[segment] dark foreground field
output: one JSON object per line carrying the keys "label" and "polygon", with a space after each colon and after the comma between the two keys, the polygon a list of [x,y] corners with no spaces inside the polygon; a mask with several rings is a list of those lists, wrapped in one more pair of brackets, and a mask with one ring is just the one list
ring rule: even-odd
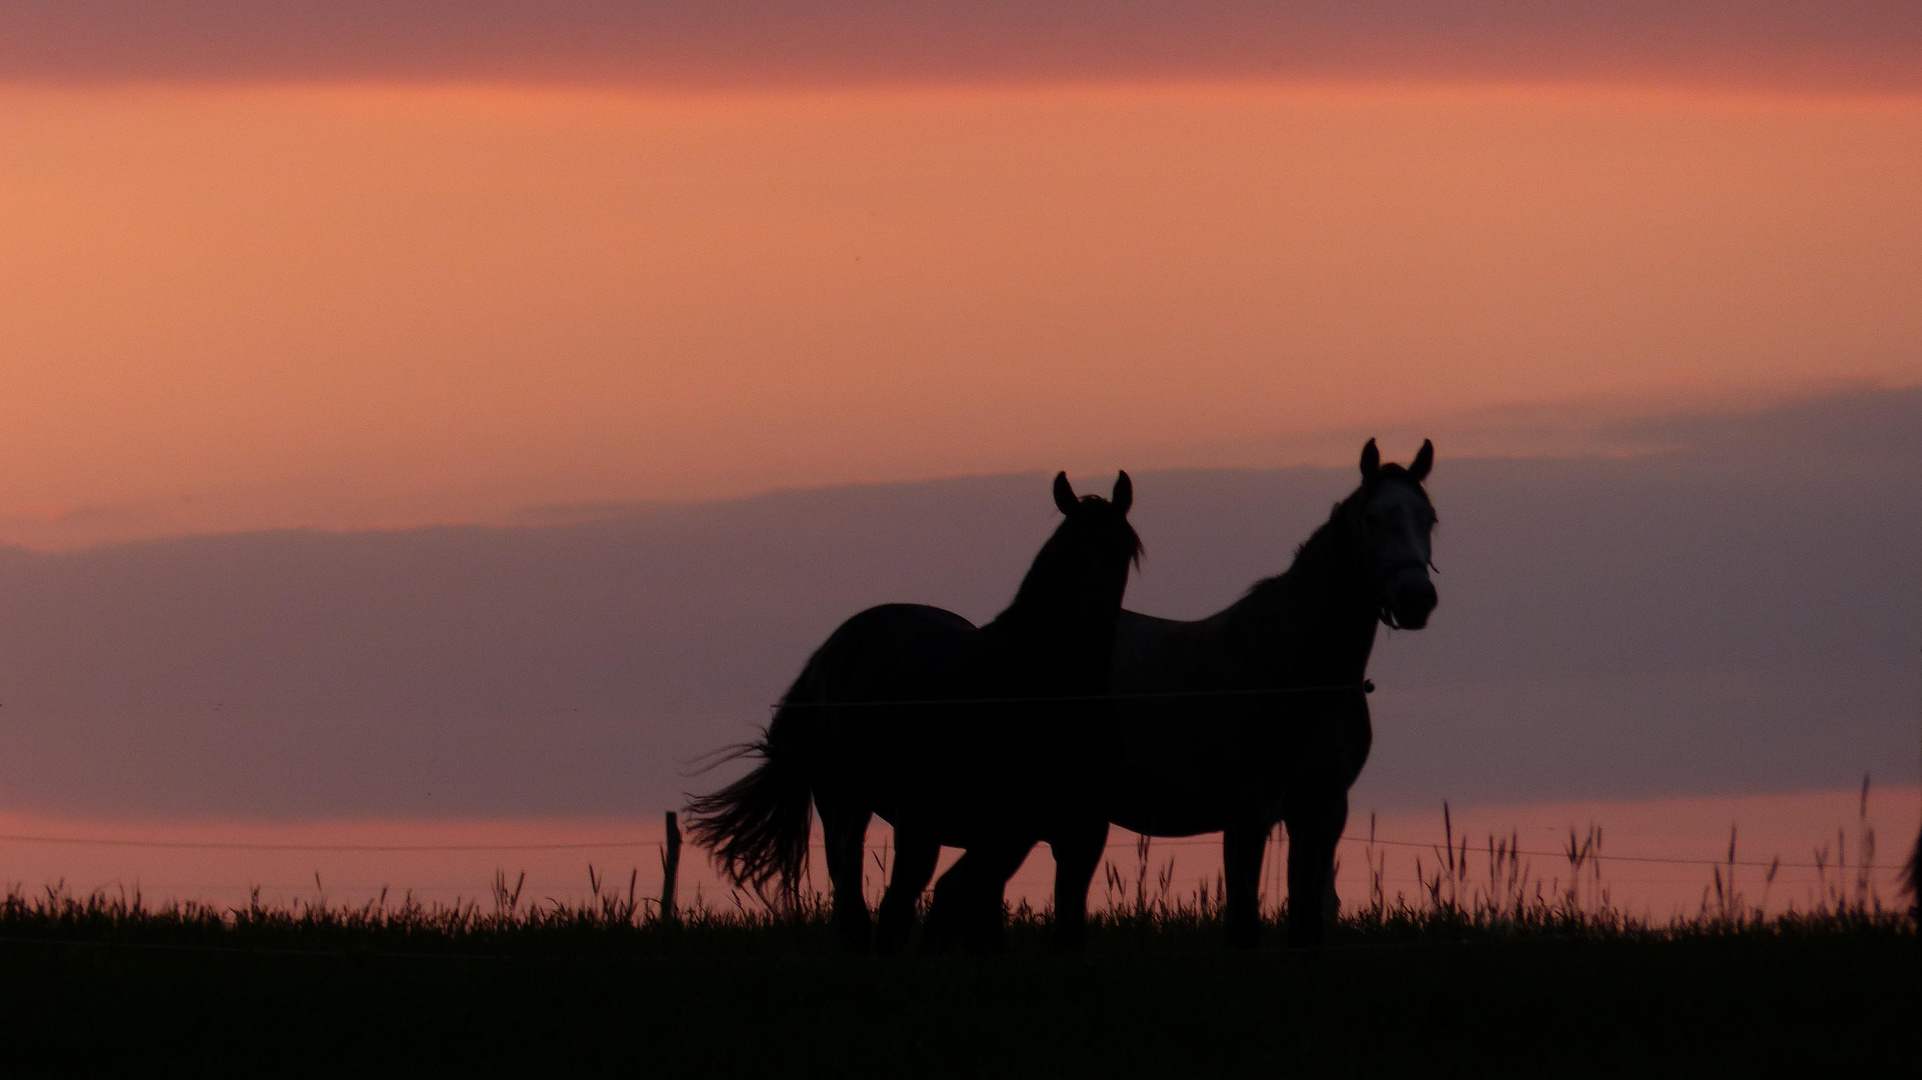
{"label": "dark foreground field", "polygon": [[1922,1058],[1922,953],[1906,918],[1871,912],[1651,931],[1596,918],[1536,917],[1515,924],[1426,913],[1348,921],[1321,957],[1295,956],[1272,946],[1252,955],[1224,955],[1206,913],[1113,917],[1097,926],[1085,955],[1050,953],[1038,920],[1016,920],[1005,955],[875,958],[839,956],[818,918],[794,923],[710,919],[670,926],[610,908],[525,913],[131,911],[112,902],[53,904],[16,898],[0,916],[0,1020],[10,1067],[71,1076],[172,1062],[267,1075],[470,1070],[549,1074],[581,1064],[649,1075],[869,1076],[1618,1075],[1913,1075]]}

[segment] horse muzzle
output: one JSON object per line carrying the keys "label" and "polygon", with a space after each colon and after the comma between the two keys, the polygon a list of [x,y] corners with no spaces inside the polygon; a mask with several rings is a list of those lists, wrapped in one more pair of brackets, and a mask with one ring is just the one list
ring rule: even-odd
{"label": "horse muzzle", "polygon": [[1438,592],[1423,570],[1409,568],[1386,583],[1384,609],[1385,620],[1392,627],[1414,630],[1423,629],[1438,603]]}

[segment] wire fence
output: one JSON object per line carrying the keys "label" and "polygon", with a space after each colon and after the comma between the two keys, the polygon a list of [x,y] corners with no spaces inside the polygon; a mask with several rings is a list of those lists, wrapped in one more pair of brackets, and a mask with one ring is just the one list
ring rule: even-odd
{"label": "wire fence", "polygon": [[[664,841],[659,838],[547,843],[413,844],[322,844],[190,841],[0,834],[0,843],[56,844],[156,849],[360,853],[428,853],[647,849],[660,847]],[[1636,855],[1602,854],[1590,851],[1584,858],[1616,862],[1675,865],[1799,869],[1836,869],[1834,863]],[[1442,851],[1443,843],[1345,835],[1340,838],[1341,843]],[[1151,846],[1217,846],[1222,842],[1216,834],[1184,837],[1149,837]],[[1566,858],[1570,852],[1514,849],[1509,854],[1541,858]],[[1106,850],[1133,850],[1138,840],[1110,840]],[[1904,868],[1896,865],[1868,864],[1850,868],[1892,872]],[[875,853],[886,852],[887,844],[870,844],[867,849]],[[820,851],[824,846],[818,839],[809,845]]]}
{"label": "wire fence", "polygon": [[336,852],[434,852],[597,849],[605,849],[658,846],[661,840],[630,840],[548,843],[426,844],[315,844],[149,840],[106,838],[9,835],[0,834],[0,843],[64,844],[137,848]]}
{"label": "wire fence", "polygon": [[1375,685],[1370,679],[1355,683],[1308,686],[1137,692],[1072,695],[897,699],[824,701],[789,701],[770,703],[768,709],[805,708],[926,707],[968,705],[1057,704],[1099,702],[1234,698],[1346,692],[1374,693]]}

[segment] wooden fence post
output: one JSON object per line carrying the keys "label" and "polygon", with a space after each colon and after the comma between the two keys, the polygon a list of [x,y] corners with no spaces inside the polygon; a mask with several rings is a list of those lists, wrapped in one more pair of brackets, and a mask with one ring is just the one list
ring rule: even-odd
{"label": "wooden fence post", "polygon": [[681,834],[676,811],[667,811],[665,819],[665,844],[661,854],[664,880],[660,906],[660,919],[671,922],[677,919],[676,891],[681,844]]}

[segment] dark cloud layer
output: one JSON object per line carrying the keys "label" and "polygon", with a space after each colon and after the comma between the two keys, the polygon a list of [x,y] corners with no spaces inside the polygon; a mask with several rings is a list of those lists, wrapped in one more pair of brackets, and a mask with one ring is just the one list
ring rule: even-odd
{"label": "dark cloud layer", "polygon": [[[287,532],[135,543],[54,556],[0,548],[0,806],[72,813],[269,815],[653,813],[715,779],[682,775],[695,757],[749,735],[813,648],[841,619],[877,601],[930,601],[982,620],[1001,606],[1054,520],[1045,476],[1015,476],[795,492],[518,529],[448,528],[334,535]],[[1922,635],[1922,390],[1876,390],[1805,402],[1750,417],[1669,419],[1662,435],[1690,445],[1670,453],[1622,459],[1452,459],[1445,444],[1431,486],[1443,519],[1437,549],[1442,605],[1428,630],[1385,636],[1375,662],[1377,745],[1359,794],[1363,806],[1772,791],[1915,779],[1917,652]],[[1275,571],[1355,480],[1352,468],[1141,473],[1135,518],[1150,550],[1129,606],[1184,618],[1209,613]]]}
{"label": "dark cloud layer", "polygon": [[877,0],[738,0],[713,3],[611,0],[15,0],[0,8],[0,79],[86,83],[148,80],[527,79],[696,87],[1151,78],[1588,79],[1762,88],[1904,91],[1922,89],[1922,7],[1909,0],[1712,0],[1692,3],[1655,0],[1207,0],[1107,2],[1088,0],[954,0],[918,3]]}

